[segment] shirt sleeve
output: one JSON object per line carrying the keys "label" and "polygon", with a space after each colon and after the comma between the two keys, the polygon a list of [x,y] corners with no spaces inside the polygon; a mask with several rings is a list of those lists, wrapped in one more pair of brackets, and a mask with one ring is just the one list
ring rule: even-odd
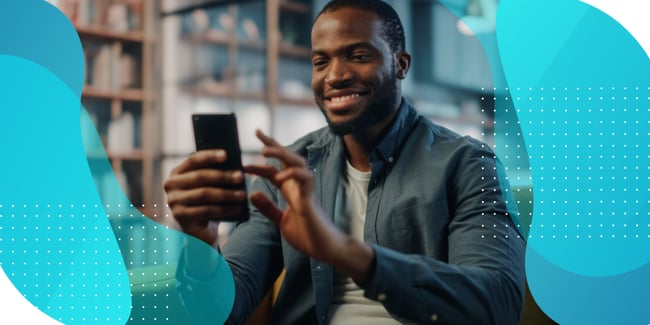
{"label": "shirt sleeve", "polygon": [[213,249],[207,245],[200,246],[196,245],[196,250],[190,253],[197,257],[200,255],[204,259],[206,264],[212,264],[216,270],[211,274],[203,277],[198,277],[192,276],[192,270],[187,268],[185,264],[185,253],[181,254],[176,274],[176,288],[183,306],[187,313],[192,319],[192,323],[200,324],[219,323],[224,323],[229,316],[233,305],[234,297],[234,286],[233,277],[229,268],[221,256]]}
{"label": "shirt sleeve", "polygon": [[[503,173],[502,167],[491,151],[472,146],[461,154],[448,181],[451,217],[448,227],[448,262],[423,255],[402,253],[377,245],[372,245],[376,254],[375,266],[367,283],[363,285],[366,297],[382,302],[389,313],[404,323],[431,324],[517,324],[522,312],[525,279],[524,270],[524,259],[525,241],[517,230],[506,206],[508,201],[514,202],[508,183],[500,184],[499,173]],[[431,211],[431,216],[435,218],[435,211]]]}

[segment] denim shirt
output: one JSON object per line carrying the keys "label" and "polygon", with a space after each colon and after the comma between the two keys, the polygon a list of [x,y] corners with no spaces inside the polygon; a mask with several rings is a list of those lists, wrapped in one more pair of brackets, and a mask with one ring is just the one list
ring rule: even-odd
{"label": "denim shirt", "polygon": [[[368,283],[362,285],[366,297],[381,302],[392,316],[403,323],[426,324],[517,324],[522,310],[524,287],[524,241],[516,229],[514,202],[501,165],[487,145],[468,137],[462,137],[421,117],[407,101],[403,100],[398,113],[389,130],[370,155],[371,175],[369,187],[364,239],[375,250],[376,258]],[[327,316],[333,294],[333,269],[328,265],[300,254],[284,241],[276,227],[253,208],[250,220],[237,226],[222,251],[224,257],[232,271],[235,283],[235,301],[228,323],[241,323],[250,315],[282,269],[286,269],[286,275],[272,311],[271,320],[273,324],[328,324]],[[314,192],[324,210],[340,225],[340,179],[344,168],[345,151],[342,139],[323,128],[298,140],[289,147],[304,157],[314,175]],[[192,283],[194,288],[202,288],[203,293],[180,293],[187,307],[192,301],[219,289],[214,279],[200,281],[187,276],[187,270],[181,270],[177,276],[179,283]],[[278,189],[265,180],[258,179],[253,182],[252,191],[263,191],[282,208],[287,206]]]}

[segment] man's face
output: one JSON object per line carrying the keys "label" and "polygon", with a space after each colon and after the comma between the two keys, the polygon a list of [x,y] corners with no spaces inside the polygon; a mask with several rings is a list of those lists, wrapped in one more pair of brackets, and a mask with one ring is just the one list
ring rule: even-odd
{"label": "man's face", "polygon": [[316,102],[325,116],[332,131],[340,135],[358,132],[390,117],[397,109],[400,101],[395,65],[395,58],[387,41],[383,39],[381,21],[377,15],[371,12],[352,8],[342,8],[335,11],[322,14],[315,23],[312,30],[312,87]]}

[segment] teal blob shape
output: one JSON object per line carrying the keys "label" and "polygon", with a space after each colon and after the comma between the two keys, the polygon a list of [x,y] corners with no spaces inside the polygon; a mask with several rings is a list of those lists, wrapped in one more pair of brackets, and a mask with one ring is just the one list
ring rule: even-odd
{"label": "teal blob shape", "polygon": [[497,24],[497,35],[506,77],[530,157],[534,195],[534,213],[528,241],[526,267],[531,292],[542,309],[561,324],[625,324],[646,323],[650,317],[647,306],[650,283],[644,280],[650,272],[650,202],[647,197],[650,186],[650,157],[647,153],[650,130],[650,61],[636,40],[616,22],[598,10],[578,1],[517,1],[505,0],[500,3]]}
{"label": "teal blob shape", "polygon": [[[16,84],[12,74],[1,74],[1,99],[0,143],[3,156],[0,178],[0,249],[3,253],[0,261],[12,281],[28,300],[52,317],[66,323],[94,321],[116,323],[143,323],[162,320],[175,323],[187,322],[187,315],[165,305],[174,301],[174,291],[158,295],[154,290],[147,299],[135,301],[130,305],[128,277],[136,274],[153,279],[159,276],[158,269],[161,265],[168,275],[176,272],[174,263],[180,254],[180,246],[161,243],[180,243],[188,237],[148,219],[130,204],[115,176],[93,123],[78,102],[83,84],[84,64],[80,41],[74,27],[63,14],[47,2],[39,0],[9,0],[0,2],[0,56],[3,60],[0,69],[18,62],[12,69],[23,77],[38,80],[18,91],[22,85]],[[216,277],[224,279],[215,296],[221,303],[205,317],[216,323],[225,322],[234,299],[233,277],[223,258],[213,250],[208,251],[222,261]],[[69,88],[65,91],[60,83],[52,87],[49,77],[39,81],[40,73],[47,73],[18,59],[23,58],[47,69]],[[161,240],[160,248],[143,250],[123,249],[129,241],[152,241]],[[123,263],[117,251],[133,268],[125,272]],[[20,102],[13,96],[24,96],[32,101]],[[84,157],[78,155],[80,147],[86,151]],[[134,221],[139,227],[123,227]],[[128,311],[139,311],[128,318]],[[38,186],[32,183],[39,178]],[[13,87],[4,88],[5,83]]]}
{"label": "teal blob shape", "polygon": [[80,41],[74,27],[65,15],[52,5],[42,0],[2,0],[0,4],[0,54],[12,55],[25,58],[43,66],[57,75],[76,95],[80,97],[83,85],[84,67],[84,59]]}
{"label": "teal blob shape", "polygon": [[[612,275],[632,270],[647,263],[650,258],[649,243],[645,240],[626,240],[648,233],[647,227],[636,227],[640,223],[647,225],[650,204],[647,199],[647,190],[650,186],[650,158],[647,154],[648,114],[650,75],[650,61],[636,41],[616,22],[596,9],[581,3],[559,1],[529,2],[524,6],[518,2],[504,2],[501,7],[498,34],[508,82],[513,85],[513,96],[530,155],[535,189],[535,212],[529,245],[558,266],[579,274]],[[597,252],[599,258],[593,258],[587,251]],[[590,235],[597,238],[602,240],[588,240]]]}
{"label": "teal blob shape", "polygon": [[67,323],[84,322],[93,320],[118,322],[127,320],[130,310],[130,295],[128,277],[117,243],[96,191],[84,153],[80,135],[78,98],[63,81],[40,65],[18,57],[0,55],[0,115],[0,147],[3,152],[0,170],[0,217],[2,221],[0,232],[1,259],[3,268],[14,285],[38,308],[53,318]]}
{"label": "teal blob shape", "polygon": [[622,274],[606,277],[581,275],[561,269],[545,258],[537,253],[534,248],[529,248],[526,253],[527,278],[530,290],[543,311],[560,324],[576,325],[587,324],[647,324],[650,318],[648,303],[650,299],[650,292],[646,284],[650,270],[650,263],[629,272]]}

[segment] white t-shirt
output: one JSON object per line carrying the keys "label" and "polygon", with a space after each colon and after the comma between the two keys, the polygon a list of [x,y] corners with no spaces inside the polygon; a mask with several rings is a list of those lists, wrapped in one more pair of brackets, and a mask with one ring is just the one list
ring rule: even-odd
{"label": "white t-shirt", "polygon": [[[401,324],[390,316],[382,304],[376,301],[363,297],[363,289],[356,285],[352,279],[342,274],[335,272],[334,277],[334,286],[333,301],[329,311],[331,324],[336,325],[346,324],[363,325]],[[368,185],[371,177],[371,172],[363,172],[356,169],[346,160],[347,167],[346,172],[347,179],[342,179],[346,193],[346,213],[348,220],[349,234],[355,238],[363,241],[364,227],[366,215]]]}

